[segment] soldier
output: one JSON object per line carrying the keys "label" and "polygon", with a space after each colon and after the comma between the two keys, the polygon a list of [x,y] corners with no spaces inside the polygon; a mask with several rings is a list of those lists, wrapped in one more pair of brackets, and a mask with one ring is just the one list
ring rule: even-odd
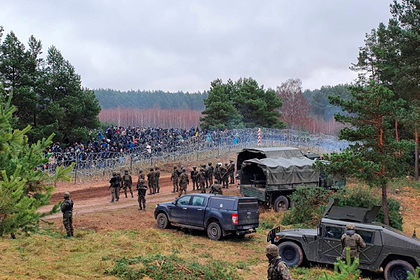
{"label": "soldier", "polygon": [[145,175],[143,174],[143,170],[140,169],[139,172],[139,179],[145,180]]}
{"label": "soldier", "polygon": [[228,179],[228,165],[226,162],[225,165],[220,167],[221,179],[222,184],[223,188],[229,188]]}
{"label": "soldier", "polygon": [[183,193],[186,194],[187,194],[187,188],[189,181],[188,176],[185,171],[185,168],[183,168],[179,180],[179,187],[180,191],[179,192],[179,198]]}
{"label": "soldier", "polygon": [[63,196],[64,197],[64,201],[63,202],[60,206],[60,208],[63,214],[63,223],[66,230],[67,236],[68,237],[72,237],[73,235],[72,215],[73,206],[73,202],[70,198],[70,196],[69,192],[65,192]]}
{"label": "soldier", "polygon": [[218,163],[216,166],[214,173],[215,181],[217,184],[221,184],[221,174],[220,170],[222,163]]}
{"label": "soldier", "polygon": [[205,171],[206,171],[206,188],[207,188],[213,184],[213,178],[214,170],[214,166],[213,168],[211,161],[210,163],[209,161],[208,166]]}
{"label": "soldier", "polygon": [[198,167],[194,166],[193,165],[193,169],[190,174],[191,179],[193,187],[193,191],[195,191],[196,187],[198,191],[198,186],[197,182],[198,172],[196,169]]}
{"label": "soldier", "polygon": [[202,193],[206,193],[205,183],[205,181],[206,183],[205,172],[204,168],[201,168],[199,173],[198,174],[198,178],[199,190],[200,188]]}
{"label": "soldier", "polygon": [[359,258],[359,252],[360,248],[362,248],[366,247],[366,245],[363,239],[360,235],[355,232],[355,228],[354,224],[347,224],[346,229],[346,233],[343,234],[341,238],[341,242],[343,250],[342,253],[341,257],[344,261],[346,258],[346,247],[350,247],[350,255],[351,261],[353,264],[354,258]]}
{"label": "soldier", "polygon": [[210,188],[210,192],[208,193],[214,194],[218,194],[222,195],[223,194],[222,190],[222,186],[219,184],[212,184]]}
{"label": "soldier", "polygon": [[118,203],[119,199],[119,180],[116,172],[113,172],[113,175],[109,182],[110,182],[110,187],[108,188],[111,188],[112,200],[109,202],[113,203],[115,198]]}
{"label": "soldier", "polygon": [[136,188],[138,192],[138,196],[139,210],[146,210],[146,197],[147,187],[144,179],[139,179],[137,184]]}
{"label": "soldier", "polygon": [[267,272],[267,279],[270,280],[292,280],[291,275],[287,266],[281,259],[279,255],[279,250],[277,246],[273,244],[270,244],[266,246],[266,250],[265,250],[267,258],[268,258],[269,264]]}
{"label": "soldier", "polygon": [[131,186],[132,186],[132,178],[130,174],[129,176],[128,170],[125,170],[125,173],[122,179],[123,179],[123,187],[125,196],[127,199],[127,188],[129,189],[132,198],[134,197],[133,194]]}
{"label": "soldier", "polygon": [[235,170],[235,164],[233,160],[230,160],[229,170],[230,184],[234,184]]}
{"label": "soldier", "polygon": [[174,165],[173,170],[171,177],[171,181],[173,182],[173,189],[172,193],[178,192],[179,191],[178,178],[179,177],[178,174],[177,166],[175,166]]}
{"label": "soldier", "polygon": [[159,167],[156,167],[155,170],[156,170],[155,173],[155,181],[156,193],[159,193],[160,189],[159,185],[160,175],[160,171]]}
{"label": "soldier", "polygon": [[151,195],[155,194],[154,178],[155,176],[154,168],[150,168],[150,172],[147,175],[148,181],[149,195]]}

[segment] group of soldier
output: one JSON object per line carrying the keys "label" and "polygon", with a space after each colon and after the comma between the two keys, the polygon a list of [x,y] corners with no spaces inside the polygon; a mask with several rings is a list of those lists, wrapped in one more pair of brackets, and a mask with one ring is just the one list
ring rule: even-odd
{"label": "group of soldier", "polygon": [[184,167],[182,166],[179,168],[175,165],[171,176],[171,180],[173,183],[173,193],[178,192],[180,197],[184,193],[186,193],[186,189],[191,178],[193,192],[196,190],[201,190],[202,194],[206,192],[206,189],[211,188],[214,184],[221,185],[222,188],[229,188],[229,184],[234,184],[235,163],[230,159],[230,163],[224,163],[226,164],[219,163],[214,167],[210,161],[208,165],[204,164],[201,165],[199,170],[197,170],[197,166],[193,166],[189,178]]}
{"label": "group of soldier", "polygon": [[[149,195],[152,195],[156,193],[159,193],[160,189],[159,185],[160,171],[158,167],[154,168],[150,168],[150,171],[147,175],[148,181],[148,185],[146,185],[145,176],[142,170],[139,171],[139,175],[138,180],[136,188],[138,195],[139,210],[146,210],[146,193],[149,188]],[[123,176],[116,172],[113,172],[113,175],[109,182],[111,191],[112,198],[110,202],[119,201],[119,196],[122,188],[124,191],[125,196],[127,199],[127,189],[130,193],[132,198],[134,197],[132,187],[133,182],[132,177],[126,169]]]}

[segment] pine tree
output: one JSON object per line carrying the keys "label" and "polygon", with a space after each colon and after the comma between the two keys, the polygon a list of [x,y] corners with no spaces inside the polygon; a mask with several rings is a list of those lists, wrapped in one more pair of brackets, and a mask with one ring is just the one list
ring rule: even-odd
{"label": "pine tree", "polygon": [[15,109],[11,104],[11,97],[8,102],[0,104],[0,211],[0,236],[7,234],[15,234],[18,230],[31,231],[38,227],[40,215],[36,210],[40,207],[48,204],[52,192],[54,188],[45,184],[48,178],[47,173],[41,171],[39,167],[48,160],[44,156],[43,152],[50,143],[53,135],[46,139],[43,139],[34,144],[29,145],[27,136],[30,126],[20,130],[12,128],[11,123]]}
{"label": "pine tree", "polygon": [[404,106],[404,101],[400,99],[395,100],[395,94],[384,86],[371,81],[369,85],[364,87],[360,86],[355,86],[351,88],[352,99],[347,101],[337,97],[330,97],[331,103],[340,106],[346,114],[336,114],[335,119],[340,122],[349,126],[341,130],[338,138],[350,141],[356,144],[351,145],[342,153],[332,153],[330,157],[331,163],[328,167],[329,173],[334,174],[339,173],[360,178],[371,186],[375,186],[381,188],[382,192],[382,209],[384,213],[384,223],[389,225],[389,217],[387,199],[387,186],[389,179],[398,176],[402,176],[404,171],[401,167],[404,163],[407,157],[407,150],[410,144],[406,141],[396,141],[393,135],[393,120],[395,116],[395,109]]}

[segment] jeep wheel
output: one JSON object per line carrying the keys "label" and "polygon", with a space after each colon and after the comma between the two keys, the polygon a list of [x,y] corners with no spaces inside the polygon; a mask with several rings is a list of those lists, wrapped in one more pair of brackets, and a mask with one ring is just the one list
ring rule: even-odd
{"label": "jeep wheel", "polygon": [[282,243],[278,245],[279,249],[279,254],[282,259],[289,267],[294,266],[300,266],[303,260],[303,254],[301,249],[300,246],[293,242],[288,241]]}
{"label": "jeep wheel", "polygon": [[208,225],[207,230],[207,234],[210,239],[215,240],[220,240],[220,239],[222,235],[222,230],[220,226],[217,222],[212,222]]}
{"label": "jeep wheel", "polygon": [[280,196],[275,200],[274,204],[274,208],[275,212],[281,212],[286,211],[289,207],[289,200],[284,196]]}
{"label": "jeep wheel", "polygon": [[385,280],[403,280],[407,279],[408,276],[407,271],[409,271],[413,274],[415,274],[415,271],[412,265],[407,262],[403,260],[396,260],[389,262],[386,266],[384,272],[384,276]]}
{"label": "jeep wheel", "polygon": [[164,229],[168,228],[169,224],[169,222],[166,214],[164,213],[159,213],[157,216],[156,221],[157,219],[157,224],[158,228]]}

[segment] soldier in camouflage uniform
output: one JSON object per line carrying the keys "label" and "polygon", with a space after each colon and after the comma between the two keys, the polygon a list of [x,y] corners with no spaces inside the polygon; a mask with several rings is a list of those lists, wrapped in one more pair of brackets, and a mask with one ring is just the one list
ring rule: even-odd
{"label": "soldier in camouflage uniform", "polygon": [[73,207],[73,202],[70,198],[70,196],[69,192],[65,192],[63,196],[64,197],[64,201],[63,202],[60,206],[60,208],[63,214],[63,223],[66,230],[67,236],[68,237],[72,237],[73,235],[72,215]]}
{"label": "soldier in camouflage uniform", "polygon": [[266,250],[265,250],[267,258],[268,258],[269,264],[267,272],[267,279],[270,280],[292,280],[291,275],[287,266],[281,259],[279,255],[279,250],[277,246],[273,244],[270,244],[266,246]]}
{"label": "soldier in camouflage uniform", "polygon": [[221,176],[220,171],[221,163],[218,163],[215,168],[214,173],[215,183],[217,184],[221,184]]}
{"label": "soldier in camouflage uniform", "polygon": [[186,175],[186,171],[183,167],[179,180],[179,195],[178,197],[182,196],[183,192],[185,194],[187,194],[187,188],[189,181],[187,173]]}
{"label": "soldier in camouflage uniform", "polygon": [[129,176],[128,170],[125,170],[125,173],[122,179],[123,179],[123,187],[125,196],[127,199],[127,188],[129,189],[132,198],[134,197],[133,194],[131,186],[132,186],[132,178],[130,174]]}
{"label": "soldier in camouflage uniform", "polygon": [[346,229],[346,233],[343,234],[341,238],[341,242],[343,250],[342,253],[341,257],[344,261],[346,258],[346,247],[350,247],[350,256],[352,263],[354,260],[354,258],[359,258],[359,252],[360,248],[362,248],[366,247],[366,245],[363,239],[360,235],[355,232],[355,228],[354,224],[347,224]]}
{"label": "soldier in camouflage uniform", "polygon": [[146,210],[146,197],[147,187],[144,179],[139,179],[137,184],[136,188],[138,192],[138,196],[139,210]]}
{"label": "soldier in camouflage uniform", "polygon": [[145,175],[143,174],[143,170],[140,169],[139,172],[139,181],[140,179],[145,180]]}
{"label": "soldier in camouflage uniform", "polygon": [[113,175],[109,182],[110,183],[110,187],[109,188],[111,189],[112,199],[110,202],[113,203],[115,198],[118,203],[119,199],[119,178],[116,172],[113,172]]}
{"label": "soldier in camouflage uniform", "polygon": [[151,195],[155,194],[155,175],[154,168],[150,168],[150,171],[147,175],[148,181],[149,195]]}
{"label": "soldier in camouflage uniform", "polygon": [[159,193],[160,189],[159,183],[160,177],[161,173],[160,175],[160,171],[159,167],[156,167],[155,170],[155,181],[156,193]]}
{"label": "soldier in camouflage uniform", "polygon": [[172,193],[178,192],[179,191],[178,178],[179,177],[178,174],[177,166],[175,166],[174,165],[173,170],[171,177],[171,181],[173,182],[173,189]]}
{"label": "soldier in camouflage uniform", "polygon": [[197,187],[197,191],[198,190],[198,186],[197,182],[198,178],[197,179],[198,175],[198,171],[195,169],[198,167],[194,166],[193,165],[193,169],[190,174],[191,179],[193,188],[193,191],[195,191]]}
{"label": "soldier in camouflage uniform", "polygon": [[230,160],[229,168],[229,172],[230,184],[234,184],[235,170],[235,164],[233,160]]}
{"label": "soldier in camouflage uniform", "polygon": [[228,168],[228,164],[226,163],[225,162],[225,166],[221,166],[220,169],[221,177],[221,181],[223,188],[229,189],[229,185],[228,183],[229,177],[228,172],[229,172]]}
{"label": "soldier in camouflage uniform", "polygon": [[206,188],[207,188],[213,184],[214,167],[213,167],[211,162],[209,162],[207,168],[205,169],[206,173]]}
{"label": "soldier in camouflage uniform", "polygon": [[202,193],[206,193],[205,183],[206,181],[205,175],[205,171],[204,168],[201,168],[199,173],[198,174],[198,181],[199,189],[200,189]]}

